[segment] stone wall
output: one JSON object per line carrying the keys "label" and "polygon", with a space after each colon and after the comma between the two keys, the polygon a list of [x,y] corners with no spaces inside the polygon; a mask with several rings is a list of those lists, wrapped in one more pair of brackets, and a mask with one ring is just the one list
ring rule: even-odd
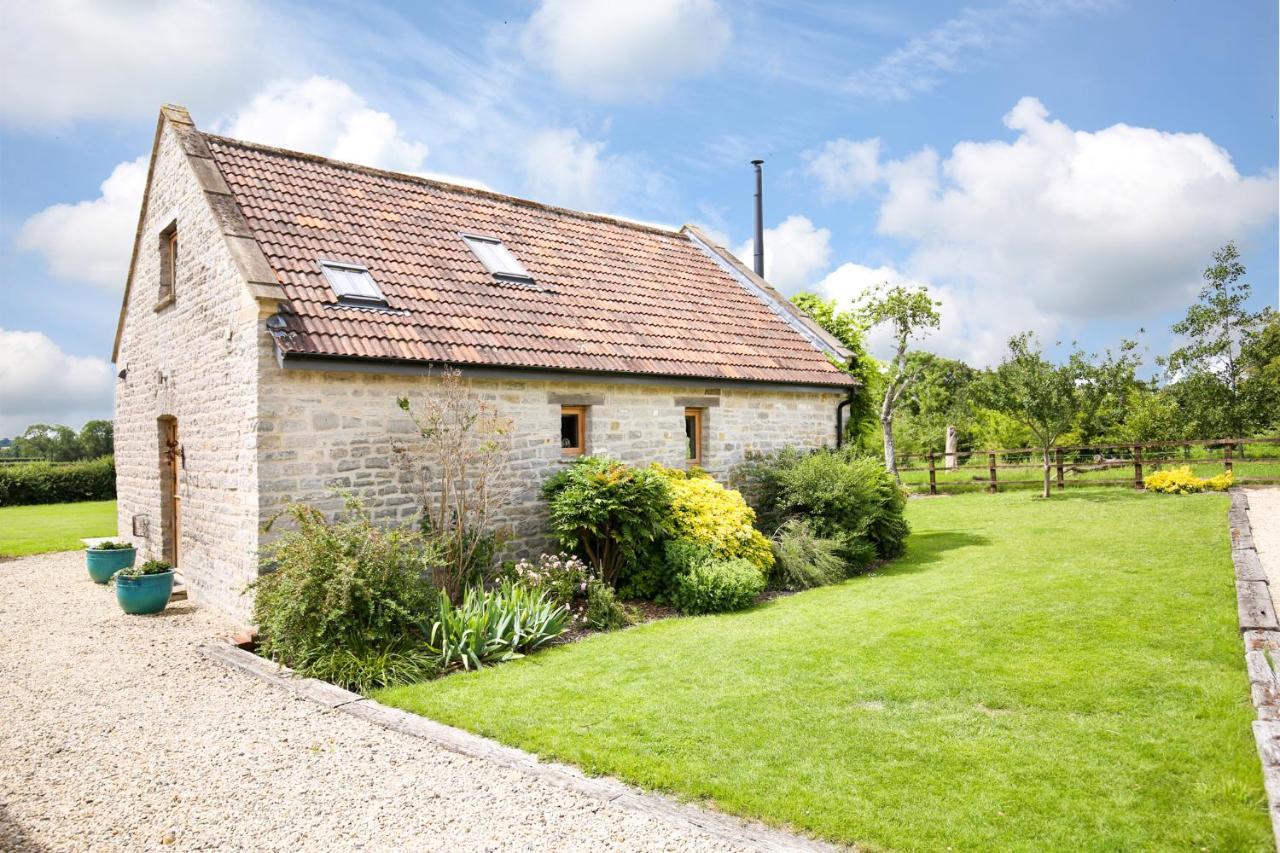
{"label": "stone wall", "polygon": [[[818,447],[833,444],[836,405],[842,397],[837,393],[748,390],[733,386],[698,388],[663,385],[469,379],[468,389],[513,422],[510,457],[511,499],[497,520],[515,533],[511,554],[524,554],[549,546],[545,538],[545,505],[537,493],[542,482],[567,462],[560,448],[560,406],[588,405],[587,452],[608,455],[636,465],[656,461],[671,466],[685,466],[684,408],[704,408],[704,467],[722,481],[748,451],[767,451],[787,446]],[[406,520],[416,516],[422,503],[421,479],[399,465],[396,447],[412,447],[417,436],[411,419],[395,405],[398,395],[419,401],[438,380],[420,376],[284,369],[263,357],[259,380],[260,514],[268,518],[293,499],[316,503],[328,510],[338,510],[342,500],[331,493],[335,486],[361,495],[379,519]]]}
{"label": "stone wall", "polygon": [[[243,596],[244,585],[254,578],[258,543],[256,417],[258,337],[266,337],[255,302],[223,239],[224,224],[216,220],[178,135],[182,129],[165,120],[161,128],[116,364],[126,377],[117,381],[114,418],[119,534],[140,546],[140,559],[165,558],[165,495],[160,417],[175,417],[183,453],[178,472],[180,512],[179,568],[192,600],[247,619],[249,599]],[[172,304],[160,305],[160,233],[176,219],[178,232],[178,271]]]}

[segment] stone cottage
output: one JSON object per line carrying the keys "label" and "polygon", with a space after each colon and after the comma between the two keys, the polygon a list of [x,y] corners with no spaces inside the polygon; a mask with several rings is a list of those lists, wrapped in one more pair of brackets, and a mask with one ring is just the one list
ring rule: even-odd
{"label": "stone cottage", "polygon": [[380,518],[408,519],[417,513],[420,500],[392,463],[392,443],[415,434],[396,397],[420,395],[444,364],[460,370],[468,388],[514,422],[513,455],[521,485],[502,519],[528,547],[544,533],[538,487],[550,472],[579,454],[601,453],[637,463],[698,464],[720,478],[749,451],[835,444],[840,407],[855,390],[851,378],[832,364],[850,353],[767,284],[694,226],[670,230],[201,133],[181,107],[163,107],[158,123],[113,354],[118,373],[114,413],[120,534],[136,541],[144,557],[174,561],[193,600],[243,618],[250,612],[245,587],[256,575],[262,524],[290,500],[324,501],[338,484],[362,495]]}

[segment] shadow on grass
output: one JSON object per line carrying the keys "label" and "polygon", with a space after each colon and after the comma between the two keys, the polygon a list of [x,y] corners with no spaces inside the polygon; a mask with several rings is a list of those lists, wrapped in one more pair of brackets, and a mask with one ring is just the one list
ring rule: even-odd
{"label": "shadow on grass", "polygon": [[983,546],[991,544],[990,538],[984,535],[963,531],[941,531],[936,532],[912,534],[908,539],[906,555],[889,563],[877,571],[882,574],[902,574],[923,571],[929,564],[941,561],[946,553],[959,548]]}

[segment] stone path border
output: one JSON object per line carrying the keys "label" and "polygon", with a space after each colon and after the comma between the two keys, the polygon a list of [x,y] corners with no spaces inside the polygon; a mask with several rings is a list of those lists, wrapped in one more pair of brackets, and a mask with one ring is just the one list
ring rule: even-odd
{"label": "stone path border", "polygon": [[1230,489],[1231,503],[1228,519],[1231,540],[1240,627],[1243,636],[1245,659],[1252,699],[1257,715],[1253,728],[1262,767],[1275,840],[1280,850],[1280,680],[1277,676],[1277,668],[1280,664],[1280,624],[1274,611],[1269,585],[1254,543],[1249,512],[1249,499],[1244,489],[1238,487]]}
{"label": "stone path border", "polygon": [[556,786],[627,808],[671,824],[684,826],[735,844],[773,851],[832,851],[844,849],[731,816],[682,803],[656,793],[647,793],[609,777],[590,778],[571,766],[540,761],[537,756],[403,710],[387,707],[375,701],[320,680],[298,677],[290,670],[229,643],[201,645],[199,654],[335,711],[346,713],[383,727],[432,742],[456,753],[497,763]]}

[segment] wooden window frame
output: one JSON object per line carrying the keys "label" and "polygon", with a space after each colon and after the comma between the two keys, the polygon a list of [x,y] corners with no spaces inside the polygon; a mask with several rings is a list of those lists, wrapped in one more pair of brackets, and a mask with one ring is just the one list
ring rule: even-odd
{"label": "wooden window frame", "polygon": [[576,415],[578,419],[577,441],[578,447],[561,447],[561,455],[565,457],[581,456],[585,453],[586,445],[587,406],[581,405],[561,405],[560,412],[562,418],[569,415]]}
{"label": "wooden window frame", "polygon": [[176,288],[179,266],[178,266],[180,246],[176,219],[163,229],[159,235],[160,269],[157,310],[173,303],[176,297]]}
{"label": "wooden window frame", "polygon": [[694,453],[691,457],[687,455],[688,451],[686,446],[686,463],[691,466],[701,466],[704,462],[705,455],[704,438],[704,424],[705,412],[704,408],[686,407],[684,411],[684,418],[694,417]]}

